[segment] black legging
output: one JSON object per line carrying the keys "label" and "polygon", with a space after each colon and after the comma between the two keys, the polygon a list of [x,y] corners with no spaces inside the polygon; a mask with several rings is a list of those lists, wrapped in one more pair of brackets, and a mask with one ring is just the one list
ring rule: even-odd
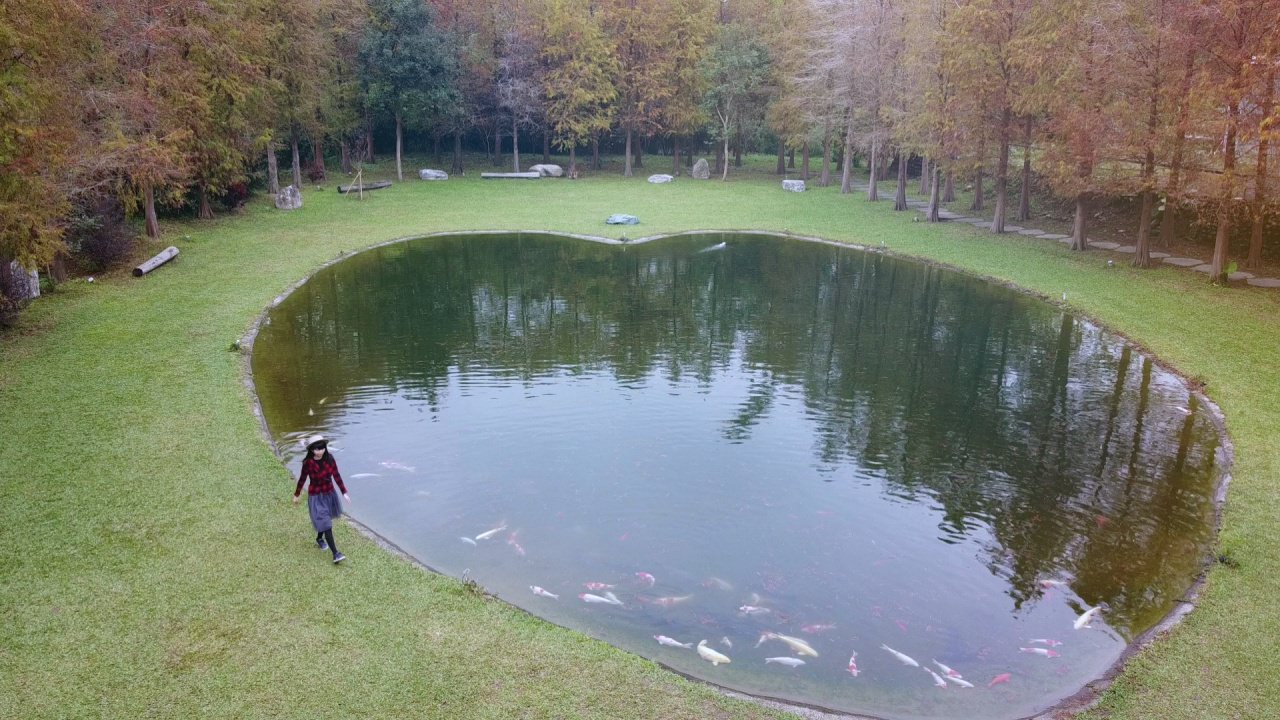
{"label": "black legging", "polygon": [[316,539],[317,543],[323,539],[326,541],[330,549],[336,557],[338,553],[331,528],[317,534]]}

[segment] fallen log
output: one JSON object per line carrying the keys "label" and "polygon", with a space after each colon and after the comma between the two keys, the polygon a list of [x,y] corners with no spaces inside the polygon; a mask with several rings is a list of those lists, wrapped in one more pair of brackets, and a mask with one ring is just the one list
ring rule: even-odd
{"label": "fallen log", "polygon": [[391,181],[379,181],[363,184],[363,186],[355,184],[344,186],[340,185],[336,188],[340,194],[348,194],[349,192],[366,191],[381,189],[389,187],[393,184]]}
{"label": "fallen log", "polygon": [[543,176],[534,170],[533,172],[494,173],[481,173],[482,179],[537,179]]}
{"label": "fallen log", "polygon": [[176,257],[180,252],[175,246],[170,246],[158,254],[133,269],[132,274],[136,277],[140,277],[152,271]]}

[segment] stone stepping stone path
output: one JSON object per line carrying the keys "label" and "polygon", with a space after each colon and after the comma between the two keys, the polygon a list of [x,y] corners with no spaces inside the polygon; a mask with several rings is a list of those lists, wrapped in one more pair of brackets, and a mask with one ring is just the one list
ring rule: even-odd
{"label": "stone stepping stone path", "polygon": [[1204,263],[1202,260],[1192,258],[1174,257],[1167,257],[1163,259],[1164,263],[1180,267],[1189,268],[1193,268]]}
{"label": "stone stepping stone path", "polygon": [[1252,278],[1245,281],[1250,285],[1256,287],[1271,288],[1280,288],[1280,279],[1274,278]]}
{"label": "stone stepping stone path", "polygon": [[1119,243],[1103,241],[1093,242],[1095,241],[1090,241],[1088,246],[1095,248],[1107,250],[1115,250],[1120,247]]}

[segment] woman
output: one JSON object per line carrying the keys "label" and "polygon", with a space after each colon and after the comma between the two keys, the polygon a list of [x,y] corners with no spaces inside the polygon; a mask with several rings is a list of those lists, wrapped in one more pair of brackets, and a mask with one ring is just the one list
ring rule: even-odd
{"label": "woman", "polygon": [[308,455],[303,462],[293,501],[297,504],[304,482],[310,479],[308,504],[311,521],[317,533],[316,544],[319,549],[331,549],[335,565],[347,559],[336,547],[332,530],[333,520],[342,514],[342,507],[333,486],[335,481],[346,501],[350,500],[334,459],[327,449],[327,441],[323,436],[315,435],[309,439],[307,446]]}

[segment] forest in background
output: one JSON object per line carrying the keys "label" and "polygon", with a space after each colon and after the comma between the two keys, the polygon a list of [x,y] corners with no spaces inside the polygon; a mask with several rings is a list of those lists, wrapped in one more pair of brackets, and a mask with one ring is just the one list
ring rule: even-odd
{"label": "forest in background", "polygon": [[1276,90],[1280,79],[1280,0],[795,0],[0,0],[0,262],[62,274],[67,259],[82,267],[106,267],[125,255],[135,232],[127,216],[141,215],[146,234],[158,237],[160,212],[191,212],[201,219],[244,203],[253,191],[324,180],[332,162],[348,173],[378,153],[393,154],[400,180],[405,146],[452,148],[452,172],[463,172],[468,150],[521,170],[521,154],[569,153],[569,174],[599,166],[600,150],[621,152],[626,176],[651,152],[667,156],[674,172],[697,151],[710,154],[722,179],[744,152],[776,152],[780,174],[800,155],[800,175],[851,193],[851,167],[860,162],[877,178],[898,179],[895,201],[904,207],[909,174],[930,198],[929,221],[960,185],[974,188],[975,211],[994,198],[993,231],[1029,216],[1031,174],[1076,207],[1072,248],[1086,249],[1092,208],[1115,197],[1136,198],[1134,264],[1148,266],[1152,248],[1196,227],[1213,229],[1212,279],[1226,276],[1231,239],[1248,246],[1240,264],[1256,268],[1279,223]]}

